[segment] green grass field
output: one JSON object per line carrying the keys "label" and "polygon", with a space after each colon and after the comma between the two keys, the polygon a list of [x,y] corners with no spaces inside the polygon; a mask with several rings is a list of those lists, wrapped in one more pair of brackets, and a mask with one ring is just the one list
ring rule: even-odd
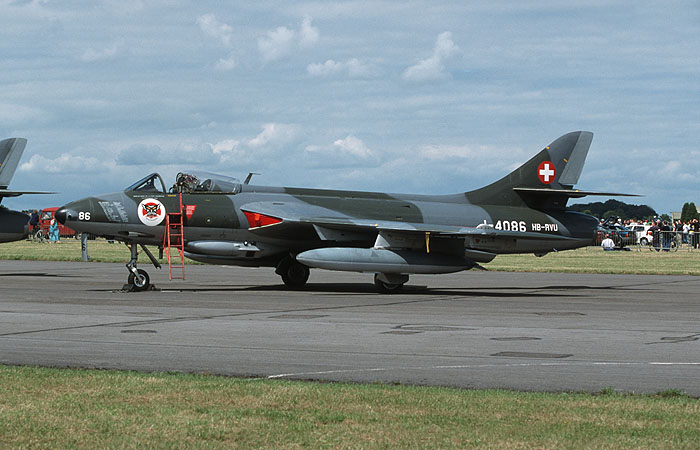
{"label": "green grass field", "polygon": [[[0,245],[0,259],[9,260],[40,260],[63,261],[81,261],[81,241],[71,238],[63,239],[57,243],[31,241],[17,241]],[[102,239],[92,241],[88,241],[88,251],[91,261],[98,262],[104,262],[127,263],[130,258],[130,250],[122,243],[110,243]],[[158,257],[158,249],[154,247],[149,247],[154,256]],[[148,260],[144,254],[144,262]],[[161,258],[161,262],[166,261]]]}
{"label": "green grass field", "polygon": [[493,390],[479,391],[442,388],[277,381],[174,374],[147,374],[130,372],[33,368],[0,366],[0,445],[4,448],[415,448],[666,448],[670,449],[697,448],[700,441],[700,401],[672,392],[651,396],[631,396],[607,392],[600,395],[519,393]]}
{"label": "green grass field", "polygon": [[602,274],[683,275],[700,275],[700,250],[689,251],[684,248],[676,252],[659,252],[651,251],[645,247],[640,249],[633,247],[631,251],[624,251],[604,252],[601,248],[590,247],[548,254],[542,257],[537,257],[531,254],[511,255],[499,255],[490,263],[483,265],[489,270],[536,272],[598,273]]}
{"label": "green grass field", "polygon": [[[575,250],[551,253],[543,257],[537,257],[531,254],[515,255],[499,255],[490,263],[482,265],[489,270],[508,271],[590,273],[628,274],[700,275],[700,250],[689,251],[685,247],[676,252],[652,252],[646,248],[638,249],[634,247],[632,251],[603,252],[600,248],[590,247]],[[81,243],[74,239],[68,239],[56,244],[22,241],[0,245],[0,259],[9,260],[38,260],[81,261]],[[125,245],[117,243],[111,244],[103,240],[97,240],[88,242],[88,251],[91,261],[104,262],[126,263],[130,257],[129,251]],[[158,254],[157,248],[151,247],[152,252],[157,258]],[[199,264],[188,259],[188,264]],[[143,255],[143,263],[148,260]]]}

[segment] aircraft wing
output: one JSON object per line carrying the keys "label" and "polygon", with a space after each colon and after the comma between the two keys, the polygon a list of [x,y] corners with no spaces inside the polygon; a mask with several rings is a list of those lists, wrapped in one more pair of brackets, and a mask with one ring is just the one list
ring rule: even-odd
{"label": "aircraft wing", "polygon": [[251,227],[249,231],[266,236],[283,238],[303,228],[308,229],[312,226],[321,240],[348,241],[352,240],[375,239],[377,232],[402,233],[408,235],[424,235],[429,234],[433,237],[481,237],[495,239],[515,239],[560,241],[575,240],[566,236],[542,233],[498,230],[490,226],[468,227],[397,221],[376,220],[350,217],[329,209],[313,205],[301,205],[297,203],[274,202],[257,202],[245,205],[242,209],[246,213],[256,214],[272,219],[265,225]]}

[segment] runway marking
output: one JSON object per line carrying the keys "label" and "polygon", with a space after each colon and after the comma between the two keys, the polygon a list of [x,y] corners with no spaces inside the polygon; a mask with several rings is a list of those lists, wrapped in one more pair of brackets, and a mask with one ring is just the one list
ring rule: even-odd
{"label": "runway marking", "polygon": [[318,375],[328,375],[348,373],[377,372],[397,370],[443,370],[466,369],[492,368],[496,367],[503,368],[510,367],[514,368],[521,367],[592,366],[700,366],[700,362],[598,362],[573,361],[569,362],[560,362],[552,363],[548,362],[536,363],[518,363],[496,364],[454,365],[420,366],[408,367],[404,366],[398,367],[385,367],[361,369],[350,369],[310,372],[291,373],[272,375],[265,377],[268,379],[273,379],[293,377],[306,377]]}

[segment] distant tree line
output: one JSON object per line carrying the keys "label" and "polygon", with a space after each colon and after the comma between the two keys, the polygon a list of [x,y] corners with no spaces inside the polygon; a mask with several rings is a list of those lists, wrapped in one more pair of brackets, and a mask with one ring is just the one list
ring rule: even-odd
{"label": "distant tree line", "polygon": [[680,220],[685,223],[691,221],[695,219],[700,219],[697,208],[693,202],[685,202],[681,212],[681,216]]}
{"label": "distant tree line", "polygon": [[636,205],[628,204],[615,200],[608,200],[605,202],[596,202],[584,204],[577,204],[569,205],[569,208],[575,211],[582,212],[603,219],[613,216],[617,216],[623,220],[630,219],[636,219],[640,220],[651,219],[657,216],[656,211],[647,205]]}

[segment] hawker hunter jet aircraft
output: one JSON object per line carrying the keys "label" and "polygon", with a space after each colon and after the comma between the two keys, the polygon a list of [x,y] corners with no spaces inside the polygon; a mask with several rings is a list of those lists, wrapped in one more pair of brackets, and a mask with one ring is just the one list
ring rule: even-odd
{"label": "hawker hunter jet aircraft", "polygon": [[[26,145],[27,140],[22,138],[11,138],[0,141],[0,204],[5,197],[14,197],[26,194],[47,194],[51,192],[26,191],[16,191],[8,189],[9,184],[14,174]],[[28,217],[26,214],[0,207],[0,242],[8,242],[21,240],[27,237],[28,233]]]}
{"label": "hawker hunter jet aircraft", "polygon": [[462,271],[492,260],[497,254],[532,253],[541,256],[550,252],[587,246],[594,240],[598,223],[596,218],[566,209],[567,199],[593,195],[625,195],[621,194],[588,192],[572,189],[579,179],[592,139],[592,132],[578,131],[562,136],[520,167],[500,180],[480,189],[452,195],[419,195],[259,186],[229,178],[205,173],[181,172],[170,188],[157,173],[151,174],[120,192],[82,199],[66,205],[55,214],[58,220],[76,230],[125,242],[131,249],[128,281],[137,290],[148,288],[149,275],[137,266],[137,246],[141,245],[153,263],[158,266],[157,261],[144,245],[170,246],[170,238],[166,238],[166,214],[181,213],[184,255],[191,259],[211,264],[274,267],[288,288],[300,288],[307,282],[310,268],[373,273],[376,286],[382,292],[398,291],[412,274],[436,274]]}

